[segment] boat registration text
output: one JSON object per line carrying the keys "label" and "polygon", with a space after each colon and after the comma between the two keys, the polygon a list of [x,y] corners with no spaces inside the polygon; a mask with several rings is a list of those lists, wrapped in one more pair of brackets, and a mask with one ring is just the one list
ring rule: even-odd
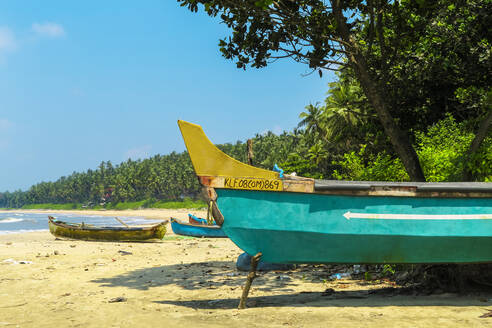
{"label": "boat registration text", "polygon": [[282,181],[275,179],[269,179],[247,178],[224,178],[224,188],[237,189],[257,190],[274,191],[283,191]]}

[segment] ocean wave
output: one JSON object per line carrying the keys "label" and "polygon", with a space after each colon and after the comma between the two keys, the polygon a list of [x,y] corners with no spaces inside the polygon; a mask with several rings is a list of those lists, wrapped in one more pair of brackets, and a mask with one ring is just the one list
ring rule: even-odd
{"label": "ocean wave", "polygon": [[0,218],[0,223],[12,223],[24,221],[23,219],[7,217],[8,218]]}
{"label": "ocean wave", "polygon": [[7,234],[23,233],[32,232],[39,232],[50,231],[47,229],[38,229],[30,230],[23,229],[19,230],[10,230],[0,231],[0,235]]}

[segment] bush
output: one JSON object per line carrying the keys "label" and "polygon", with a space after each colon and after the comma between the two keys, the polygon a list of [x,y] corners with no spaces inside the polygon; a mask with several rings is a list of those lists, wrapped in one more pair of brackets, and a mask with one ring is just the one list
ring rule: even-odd
{"label": "bush", "polygon": [[376,155],[365,155],[366,146],[364,144],[358,154],[354,152],[344,154],[344,159],[340,161],[335,161],[334,164],[340,166],[340,170],[334,170],[333,175],[334,179],[345,180],[372,181],[408,181],[409,178],[399,158],[394,158],[390,155],[383,152]]}
{"label": "bush", "polygon": [[[477,152],[468,157],[467,152],[474,137],[473,133],[468,131],[465,123],[457,123],[452,116],[448,116],[424,132],[416,132],[416,149],[426,180],[430,182],[451,181],[461,181],[464,169],[469,168],[473,175],[475,181],[492,181],[492,135],[486,138]],[[409,179],[400,160],[384,152],[376,154],[368,154],[364,144],[360,151],[344,154],[343,160],[333,162],[341,168],[333,171],[333,177],[337,179],[352,180],[395,181],[408,181]]]}
{"label": "bush", "polygon": [[465,123],[457,123],[452,116],[448,116],[447,118],[430,127],[426,133],[417,133],[417,152],[427,181],[461,181],[464,169],[469,168],[474,176],[474,180],[479,181],[492,181],[492,136],[490,136],[483,141],[480,149],[469,157],[467,153],[475,135],[471,132],[467,131]]}

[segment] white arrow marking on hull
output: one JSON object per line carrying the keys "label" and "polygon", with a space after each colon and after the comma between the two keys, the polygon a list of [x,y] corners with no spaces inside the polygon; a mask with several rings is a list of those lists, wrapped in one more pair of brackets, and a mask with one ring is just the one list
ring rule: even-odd
{"label": "white arrow marking on hull", "polygon": [[473,215],[465,214],[442,215],[422,214],[389,214],[367,213],[353,213],[349,211],[343,215],[347,220],[354,219],[382,219],[405,220],[477,220],[492,219],[492,214],[471,214]]}

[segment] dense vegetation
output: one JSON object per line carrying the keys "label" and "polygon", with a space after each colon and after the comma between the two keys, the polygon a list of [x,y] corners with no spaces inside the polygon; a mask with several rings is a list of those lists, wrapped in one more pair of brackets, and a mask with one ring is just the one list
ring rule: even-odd
{"label": "dense vegetation", "polygon": [[[103,161],[97,169],[80,173],[76,172],[66,177],[62,177],[54,182],[42,182],[34,185],[26,191],[4,192],[0,194],[0,207],[17,208],[60,208],[68,209],[84,207],[97,208],[101,207],[121,209],[130,207],[193,207],[204,206],[203,202],[190,202],[185,199],[199,199],[200,189],[187,152],[178,153],[174,152],[167,155],[157,155],[151,158],[136,161],[130,160],[114,166],[110,161]],[[270,133],[263,135],[258,135],[254,138],[256,159],[261,166],[272,168],[274,163],[281,162],[291,152],[295,151],[295,145],[299,137],[293,134],[284,133],[280,137]],[[246,143],[238,142],[234,144],[218,145],[221,149],[240,160],[246,161]],[[169,201],[180,201],[178,204]],[[36,206],[32,204],[43,204]]]}
{"label": "dense vegetation", "polygon": [[[346,114],[341,107],[334,107],[334,96],[340,91],[341,85],[333,82],[324,105],[308,105],[300,117],[299,129],[277,135],[270,132],[253,137],[254,165],[269,169],[276,163],[288,173],[295,172],[299,175],[316,178],[356,180],[408,181],[409,177],[399,159],[387,147],[383,133],[372,127],[354,126],[359,120],[350,109]],[[166,155],[158,155],[147,159],[135,161],[129,160],[113,167],[110,161],[101,163],[97,169],[62,177],[54,182],[42,182],[32,186],[29,190],[0,193],[0,207],[19,208],[48,208],[71,209],[84,207],[120,209],[142,207],[199,207],[205,204],[200,202],[171,202],[189,198],[198,199],[200,189],[187,153],[173,153]],[[466,122],[458,122],[450,115],[423,131],[417,131],[415,146],[428,181],[460,181],[465,168],[471,171],[473,180],[492,182],[492,134],[488,136],[470,161],[466,152],[475,136]],[[236,159],[247,162],[247,143],[238,141],[234,144],[225,144],[217,146]]]}
{"label": "dense vegetation", "polygon": [[114,167],[110,161],[102,162],[96,170],[89,170],[83,173],[75,172],[67,177],[62,177],[54,182],[44,182],[36,184],[26,191],[7,192],[0,194],[0,206],[7,207],[20,207],[30,204],[51,203],[58,204],[73,203],[77,204],[94,205],[104,204],[110,202],[114,203],[147,200],[154,202],[158,200],[176,200],[188,196],[194,196],[198,190],[198,185],[193,177],[193,173],[189,158],[186,153],[173,153],[163,156],[158,155],[148,159],[135,161],[129,160]]}

